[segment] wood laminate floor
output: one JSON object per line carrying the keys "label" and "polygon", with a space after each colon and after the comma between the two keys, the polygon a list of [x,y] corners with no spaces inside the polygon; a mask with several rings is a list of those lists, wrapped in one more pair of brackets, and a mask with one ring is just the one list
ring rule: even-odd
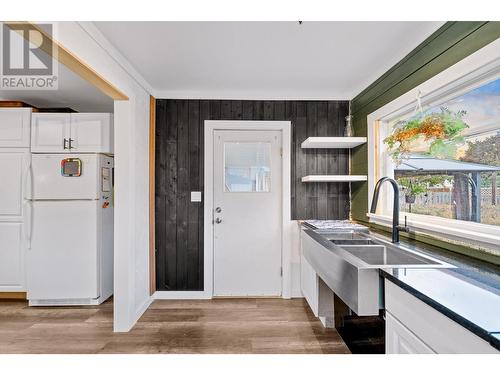
{"label": "wood laminate floor", "polygon": [[12,301],[0,300],[0,353],[349,353],[349,350],[335,329],[326,329],[312,313],[304,299],[250,299],[179,300],[173,301],[155,300],[129,333],[112,333],[113,310],[111,300],[97,307],[66,307],[62,308],[28,307],[26,301]]}

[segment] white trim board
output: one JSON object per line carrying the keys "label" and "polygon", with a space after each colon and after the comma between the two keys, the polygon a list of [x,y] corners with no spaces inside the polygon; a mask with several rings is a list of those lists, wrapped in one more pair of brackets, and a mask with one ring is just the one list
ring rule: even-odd
{"label": "white trim board", "polygon": [[282,282],[282,298],[291,298],[292,292],[292,244],[291,239],[293,222],[291,218],[291,188],[290,184],[291,162],[291,121],[226,121],[206,120],[204,124],[204,243],[204,292],[213,297],[213,214],[213,169],[214,151],[213,147],[214,133],[217,130],[277,130],[282,132],[282,147],[283,151],[282,164],[282,265],[283,269]]}
{"label": "white trim board", "polygon": [[155,300],[191,300],[208,299],[212,299],[212,294],[205,291],[156,291],[152,297]]}
{"label": "white trim board", "polygon": [[[462,60],[387,104],[373,112],[367,116],[368,132],[368,207],[371,207],[376,175],[393,177],[392,162],[387,158],[380,160],[379,171],[375,171],[376,161],[375,126],[380,126],[397,118],[411,113],[414,109],[417,96],[420,91],[422,105],[424,109],[457,96],[500,76],[500,38]],[[484,244],[498,246],[500,242],[500,227],[423,215],[406,214],[410,220],[411,229],[452,239],[458,239],[469,243],[471,239],[470,234],[475,233],[474,241]],[[383,212],[384,206],[382,201],[376,215],[366,213],[371,222],[387,226],[388,211]],[[461,230],[456,230],[457,225],[461,226]],[[382,195],[382,199],[388,198]]]}
{"label": "white trim board", "polygon": [[311,91],[297,90],[242,90],[222,90],[212,89],[210,90],[153,90],[152,95],[158,99],[188,99],[211,100],[246,100],[271,101],[275,100],[286,101],[301,101],[305,100],[312,101],[337,101],[348,100],[352,97],[351,93],[343,92],[336,95],[332,95],[331,91],[321,91],[315,90]]}

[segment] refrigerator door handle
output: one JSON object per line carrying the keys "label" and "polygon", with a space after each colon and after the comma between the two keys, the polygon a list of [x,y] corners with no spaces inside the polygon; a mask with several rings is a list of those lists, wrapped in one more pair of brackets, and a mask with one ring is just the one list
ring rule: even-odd
{"label": "refrigerator door handle", "polygon": [[64,150],[68,149],[67,145],[68,141],[65,137],[63,140],[63,148]]}
{"label": "refrigerator door handle", "polygon": [[28,250],[31,250],[32,239],[33,231],[33,223],[34,225],[33,212],[34,208],[31,200],[29,200],[27,205],[29,206],[29,215],[27,215],[28,228],[27,228],[26,232],[27,246]]}
{"label": "refrigerator door handle", "polygon": [[[33,178],[32,163],[30,162],[27,169],[25,176],[24,183],[24,191],[26,203],[26,206],[29,207],[29,214],[26,215],[27,223],[26,235],[27,243],[27,248],[31,250],[31,243],[33,227],[33,206],[32,202],[33,192]],[[29,186],[28,183],[28,177],[29,179]]]}
{"label": "refrigerator door handle", "polygon": [[[23,188],[24,186],[24,199],[27,200],[31,199],[32,195],[32,170],[32,166],[31,161],[30,161],[24,177]],[[29,191],[28,189],[28,176],[30,176],[30,180]]]}

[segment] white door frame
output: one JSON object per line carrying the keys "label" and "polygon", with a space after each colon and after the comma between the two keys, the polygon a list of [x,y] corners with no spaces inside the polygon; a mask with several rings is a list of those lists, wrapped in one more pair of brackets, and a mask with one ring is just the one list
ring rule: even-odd
{"label": "white door frame", "polygon": [[219,130],[236,130],[281,131],[283,156],[282,157],[282,242],[282,298],[291,298],[291,224],[291,203],[290,176],[291,166],[290,162],[291,148],[291,121],[248,121],[232,120],[224,121],[206,120],[204,126],[204,249],[204,289],[203,294],[205,298],[211,298],[213,294],[213,258],[214,254],[213,243],[213,181],[214,159],[214,131]]}

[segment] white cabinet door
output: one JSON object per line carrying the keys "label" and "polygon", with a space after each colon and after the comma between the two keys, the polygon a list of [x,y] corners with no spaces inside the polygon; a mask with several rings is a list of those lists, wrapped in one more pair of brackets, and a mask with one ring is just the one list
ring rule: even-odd
{"label": "white cabinet door", "polygon": [[[30,157],[29,149],[0,148],[0,221],[12,220],[17,221],[22,221],[23,213],[23,201],[25,197],[26,180]],[[4,240],[0,236],[0,241]]]}
{"label": "white cabinet door", "polygon": [[434,352],[414,334],[404,326],[394,317],[388,312],[386,312],[386,354],[434,354]]}
{"label": "white cabinet door", "polygon": [[112,153],[113,151],[112,145],[113,131],[113,119],[111,114],[107,113],[75,113],[71,115],[71,152],[79,152],[83,153],[87,152],[106,153]]}
{"label": "white cabinet door", "polygon": [[50,152],[54,153],[65,152],[69,152],[70,124],[70,120],[71,118],[69,113],[34,113],[32,117],[31,152]]}
{"label": "white cabinet door", "polygon": [[29,147],[30,141],[31,108],[0,108],[0,147]]}
{"label": "white cabinet door", "polygon": [[386,279],[385,282],[385,301],[386,313],[389,313],[424,343],[435,352],[441,354],[480,354],[493,353],[498,354],[498,351],[486,341],[481,338],[414,296]]}
{"label": "white cabinet door", "polygon": [[301,291],[304,297],[308,303],[312,311],[316,317],[318,316],[319,292],[318,277],[311,265],[307,261],[301,253],[300,262],[300,279]]}
{"label": "white cabinet door", "polygon": [[0,222],[0,291],[4,292],[15,291],[25,291],[24,258],[23,224],[19,222]]}

